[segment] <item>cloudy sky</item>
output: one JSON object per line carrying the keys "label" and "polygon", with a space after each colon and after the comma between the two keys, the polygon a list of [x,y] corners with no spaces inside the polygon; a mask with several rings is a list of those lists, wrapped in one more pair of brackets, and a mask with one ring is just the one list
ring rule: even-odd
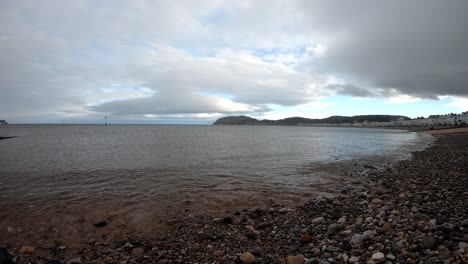
{"label": "cloudy sky", "polygon": [[468,111],[468,0],[445,1],[433,0],[407,1],[310,1],[306,0],[204,1],[145,1],[141,0],[89,1],[62,0],[52,1],[1,0],[0,8],[0,119],[6,119],[12,123],[76,123],[101,122],[106,115],[114,123],[209,123],[221,116],[243,114],[259,118],[277,119],[292,116],[319,118],[334,115],[379,114],[400,114],[412,117]]}

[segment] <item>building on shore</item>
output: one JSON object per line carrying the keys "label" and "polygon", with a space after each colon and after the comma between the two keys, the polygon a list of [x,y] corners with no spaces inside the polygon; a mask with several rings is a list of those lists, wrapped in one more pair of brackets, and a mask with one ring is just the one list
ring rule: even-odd
{"label": "building on shore", "polygon": [[323,123],[317,125],[324,126],[331,126],[354,127],[426,127],[430,128],[437,127],[443,127],[464,126],[468,125],[468,112],[464,112],[460,114],[434,115],[430,116],[427,118],[416,118],[407,120],[402,118],[394,121],[384,122],[373,122],[365,121],[363,122],[355,121],[351,123],[341,123],[337,124]]}
{"label": "building on shore", "polygon": [[7,120],[0,120],[0,125],[6,125],[9,124],[5,121]]}

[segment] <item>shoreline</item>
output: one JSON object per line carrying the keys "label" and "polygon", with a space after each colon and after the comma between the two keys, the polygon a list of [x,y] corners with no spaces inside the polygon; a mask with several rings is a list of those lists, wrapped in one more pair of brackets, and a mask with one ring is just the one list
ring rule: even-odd
{"label": "shoreline", "polygon": [[[35,252],[28,253],[18,245],[12,245],[7,241],[0,241],[16,258],[16,263],[45,263],[49,260],[58,260],[64,263],[76,258],[81,258],[81,263],[233,263],[237,263],[241,254],[245,260],[255,258],[257,263],[279,263],[283,260],[289,263],[304,263],[303,256],[311,263],[382,263],[417,263],[421,261],[448,261],[453,264],[468,261],[468,167],[468,133],[453,132],[449,135],[437,135],[437,140],[425,150],[413,153],[412,159],[398,162],[391,167],[367,170],[364,176],[360,177],[358,187],[344,190],[334,198],[318,198],[294,207],[287,207],[275,203],[263,208],[247,208],[231,214],[221,213],[217,216],[202,213],[198,215],[187,212],[183,218],[170,219],[168,229],[160,235],[149,234],[142,237],[130,234],[123,240],[82,241],[79,248],[65,248],[59,242],[48,245],[23,244],[35,247]],[[104,224],[95,230],[96,234],[105,236],[108,227]]]}

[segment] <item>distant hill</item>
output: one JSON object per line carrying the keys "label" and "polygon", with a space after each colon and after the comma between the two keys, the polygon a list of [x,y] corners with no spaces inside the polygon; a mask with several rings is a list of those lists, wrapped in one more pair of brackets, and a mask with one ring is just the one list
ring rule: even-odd
{"label": "distant hill", "polygon": [[399,120],[409,120],[411,119],[405,116],[387,115],[359,115],[355,116],[331,116],[327,118],[319,119],[312,119],[300,117],[293,117],[277,120],[259,120],[246,116],[230,116],[221,118],[215,121],[212,125],[302,125],[325,124],[334,124],[364,122],[387,122]]}

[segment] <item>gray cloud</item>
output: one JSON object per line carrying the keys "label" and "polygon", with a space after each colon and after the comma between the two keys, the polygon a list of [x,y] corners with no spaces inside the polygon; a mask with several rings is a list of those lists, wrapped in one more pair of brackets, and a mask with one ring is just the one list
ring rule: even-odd
{"label": "gray cloud", "polygon": [[375,97],[380,95],[374,91],[370,91],[356,86],[351,84],[331,84],[333,85],[328,85],[326,88],[336,91],[338,94],[351,96],[356,97]]}
{"label": "gray cloud", "polygon": [[[328,41],[328,50],[318,63],[310,62],[316,70],[346,76],[358,86],[364,83],[371,87],[390,89],[396,89],[402,93],[425,98],[434,98],[439,95],[451,95],[468,96],[468,54],[466,50],[468,43],[468,36],[465,32],[468,27],[468,18],[465,13],[468,8],[468,1],[387,1],[383,2],[369,1],[336,2],[330,1],[322,2],[318,9],[316,2],[308,1],[303,4],[305,9],[310,15],[310,25],[313,27],[317,20],[324,19],[325,27],[335,34],[335,39]],[[323,17],[330,14],[329,18]]]}

